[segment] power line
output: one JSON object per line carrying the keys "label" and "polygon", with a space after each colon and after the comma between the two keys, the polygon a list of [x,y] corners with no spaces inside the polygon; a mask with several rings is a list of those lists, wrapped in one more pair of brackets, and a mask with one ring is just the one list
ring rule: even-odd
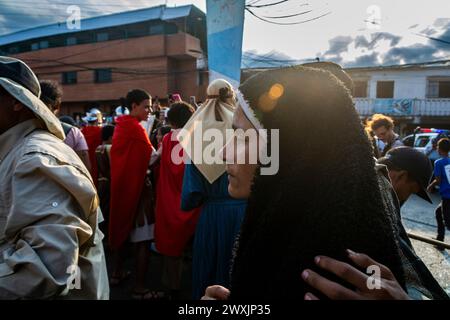
{"label": "power line", "polygon": [[256,14],[248,8],[245,8],[249,13],[258,19],[268,23],[280,25],[294,25],[301,24],[313,21],[319,19],[332,13],[331,11],[328,12],[310,19],[305,20],[296,22],[279,22],[271,21],[260,16]]}
{"label": "power line", "polygon": [[[260,60],[272,61],[277,62],[283,63],[298,62],[302,60],[300,59],[275,59],[267,55],[271,54],[269,53],[264,56],[257,55],[249,52],[247,52],[243,54],[243,55],[253,60],[257,59]],[[253,58],[252,56],[253,54]]]}
{"label": "power line", "polygon": [[413,33],[413,34],[423,37],[427,38],[431,40],[447,44],[450,44],[450,41],[441,39],[439,38],[431,37],[427,35],[418,33]]}
{"label": "power line", "polygon": [[279,1],[267,4],[259,5],[254,5],[250,4],[245,7],[256,8],[260,8],[273,6],[288,2],[290,0],[281,0]]}
{"label": "power line", "polygon": [[[289,0],[279,0],[267,3],[261,4],[256,4],[261,2],[259,1],[254,1],[249,3],[245,6],[245,10],[258,19],[265,22],[273,24],[282,25],[293,25],[300,24],[316,20],[325,16],[332,13],[329,11],[324,14],[308,19],[302,21],[286,22],[275,21],[299,16],[311,13],[314,10],[309,10],[298,12],[291,12],[295,10],[292,8],[287,11],[285,7],[285,13],[277,15],[261,15],[254,10],[264,9],[268,7],[272,8],[272,7],[276,8],[281,6],[282,4],[286,4],[293,1]],[[301,7],[310,5],[308,3],[303,3],[299,6]]]}
{"label": "power line", "polygon": [[263,16],[264,18],[273,19],[280,19],[293,17],[303,15],[311,12],[314,10],[309,10],[307,11],[295,14],[280,16]]}
{"label": "power line", "polygon": [[[153,79],[151,80],[162,78],[175,76],[180,74],[193,73],[200,70],[192,70],[180,71],[175,74],[173,73],[175,72],[168,72],[164,74],[159,74],[137,75],[125,75],[120,77],[116,77],[110,82],[102,83],[98,83],[92,80],[78,81],[73,85],[80,84],[93,84],[98,85],[114,83],[121,82],[133,81],[146,80]],[[42,75],[51,75],[47,73],[43,73],[38,75],[42,78],[41,74]]]}
{"label": "power line", "polygon": [[[69,70],[49,72],[44,72],[41,74],[59,74],[64,72],[73,71],[95,71],[99,69],[110,69],[112,73],[120,74],[133,75],[157,75],[177,74],[188,73],[198,71],[202,71],[198,69],[193,69],[182,71],[172,71],[168,72],[163,70],[166,68],[156,69],[146,69],[138,68],[140,69],[124,68],[90,67],[82,64],[72,63],[67,63],[56,60],[50,59],[34,59],[32,58],[28,59],[24,58],[23,61],[37,62],[41,62],[56,63],[61,65],[75,67],[82,70]],[[51,66],[42,66],[34,69],[46,67],[53,67]]]}

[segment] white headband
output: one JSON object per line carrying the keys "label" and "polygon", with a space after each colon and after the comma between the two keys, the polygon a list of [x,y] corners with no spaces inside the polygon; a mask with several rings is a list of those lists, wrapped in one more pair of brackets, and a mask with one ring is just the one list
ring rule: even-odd
{"label": "white headband", "polygon": [[238,102],[245,115],[250,122],[258,132],[260,137],[262,138],[264,142],[267,142],[267,132],[264,128],[264,127],[260,121],[257,117],[254,111],[249,105],[249,104],[245,99],[242,93],[237,89],[235,91]]}
{"label": "white headband", "polygon": [[257,129],[263,129],[264,127],[257,117],[254,111],[249,105],[249,104],[245,99],[242,93],[237,89],[236,90],[236,96],[239,103],[246,116],[253,126]]}

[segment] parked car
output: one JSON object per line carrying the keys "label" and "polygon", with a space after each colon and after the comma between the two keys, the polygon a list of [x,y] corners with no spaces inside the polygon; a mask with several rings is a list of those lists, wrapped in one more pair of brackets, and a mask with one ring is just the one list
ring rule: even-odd
{"label": "parked car", "polygon": [[442,138],[450,136],[450,130],[443,129],[427,128],[420,128],[416,134],[412,134],[405,137],[402,141],[407,146],[413,147],[427,155],[432,162],[433,162],[439,158],[436,148],[437,141]]}

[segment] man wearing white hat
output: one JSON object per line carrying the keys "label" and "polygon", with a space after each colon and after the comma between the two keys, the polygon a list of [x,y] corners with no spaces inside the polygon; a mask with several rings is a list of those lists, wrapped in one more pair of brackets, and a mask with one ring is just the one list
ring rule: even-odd
{"label": "man wearing white hat", "polygon": [[108,299],[109,291],[104,253],[102,243],[103,236],[98,228],[98,223],[102,220],[98,199],[91,176],[79,158],[70,147],[63,143],[64,133],[59,121],[40,100],[40,88],[38,80],[29,67],[20,60],[0,56],[0,299],[41,299],[52,298],[75,299]]}

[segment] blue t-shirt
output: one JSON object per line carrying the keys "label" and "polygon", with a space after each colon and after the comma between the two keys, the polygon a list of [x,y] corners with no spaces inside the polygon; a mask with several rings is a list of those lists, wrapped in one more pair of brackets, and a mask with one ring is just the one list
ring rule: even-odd
{"label": "blue t-shirt", "polygon": [[439,186],[440,188],[440,193],[442,198],[445,199],[450,199],[450,186],[449,182],[450,178],[450,158],[446,157],[445,158],[441,158],[435,161],[434,174],[436,177],[440,177],[441,181]]}

